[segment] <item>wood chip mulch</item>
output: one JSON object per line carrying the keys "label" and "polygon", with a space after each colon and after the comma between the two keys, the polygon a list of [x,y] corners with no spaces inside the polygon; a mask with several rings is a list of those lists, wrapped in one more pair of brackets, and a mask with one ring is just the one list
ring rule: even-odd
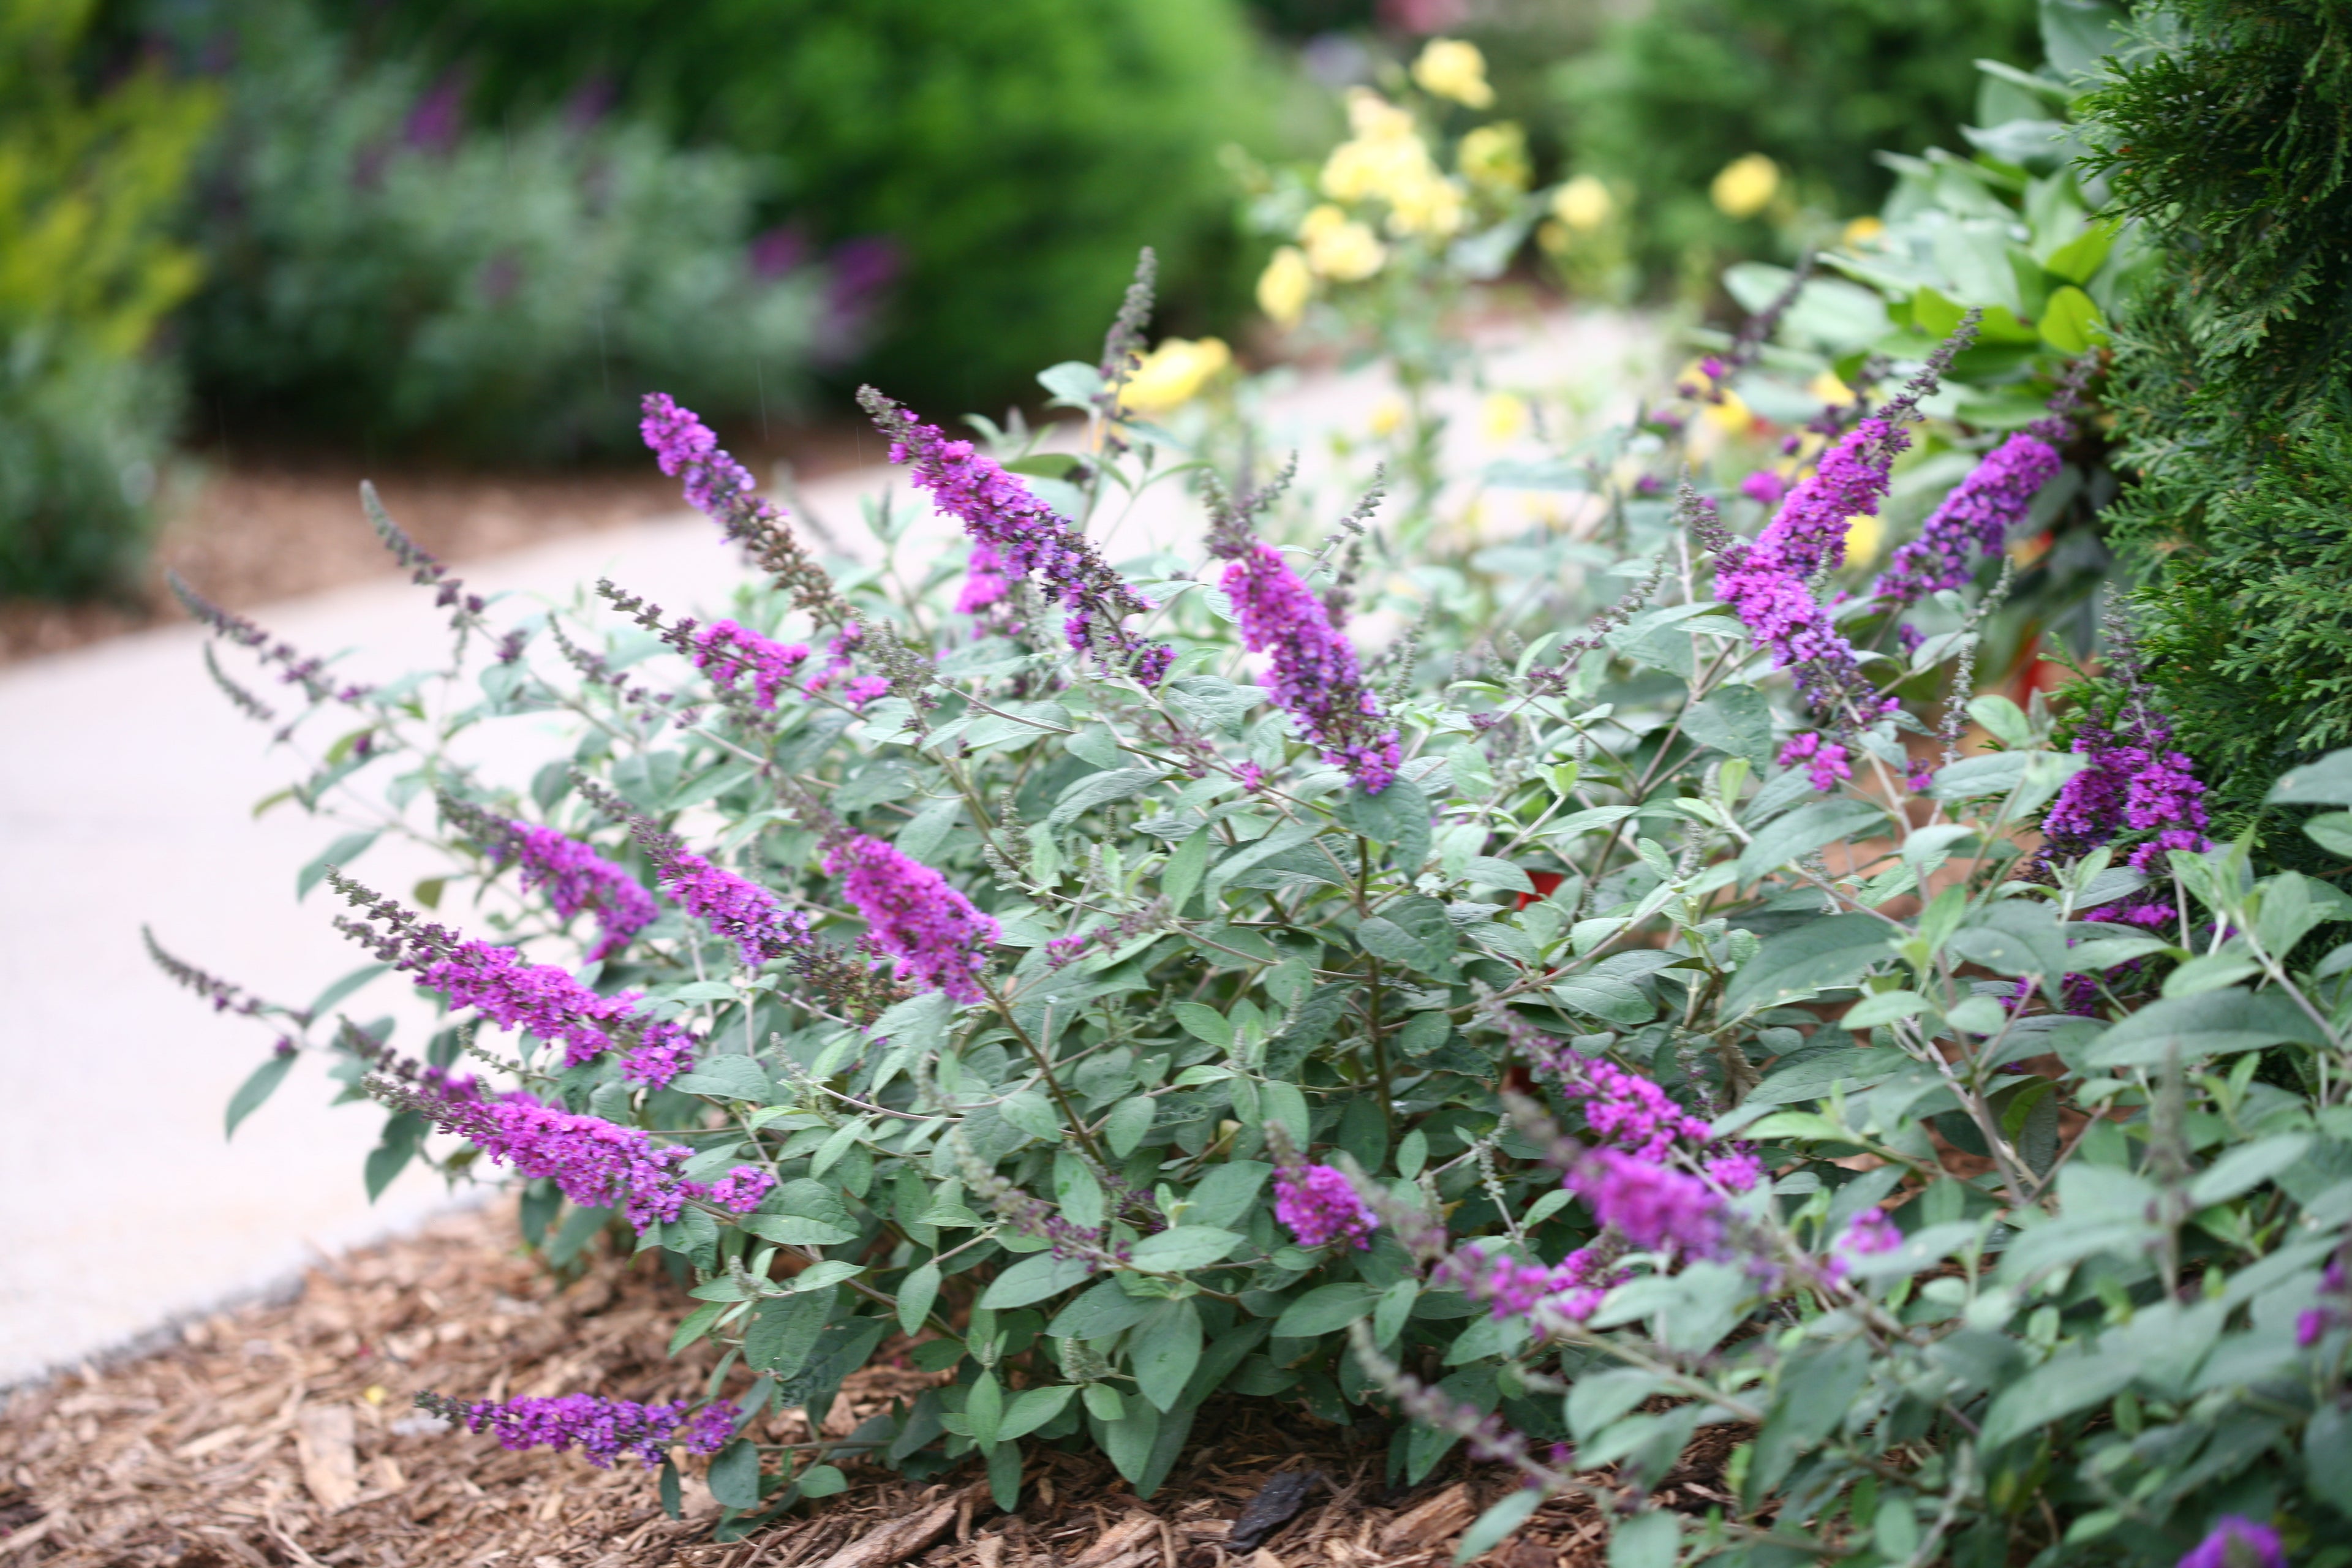
{"label": "wood chip mulch", "polygon": [[[1351,1432],[1261,1401],[1204,1410],[1177,1473],[1144,1504],[1101,1458],[1036,1449],[1016,1515],[997,1511],[973,1462],[924,1487],[882,1470],[849,1466],[853,1487],[738,1543],[715,1543],[716,1500],[689,1475],[682,1521],[663,1514],[652,1476],[634,1466],[598,1471],[576,1455],[502,1452],[489,1437],[445,1431],[409,1403],[419,1389],[488,1399],[591,1390],[653,1401],[698,1393],[714,1361],[707,1344],[673,1362],[664,1353],[678,1292],[651,1259],[603,1258],[567,1282],[515,1252],[509,1205],[444,1218],[422,1234],[321,1264],[289,1302],[250,1306],[187,1325],[170,1348],[14,1391],[0,1412],[0,1568],[289,1568],[348,1564],[442,1568],[1433,1568],[1508,1479],[1451,1456],[1420,1489],[1392,1490],[1382,1482],[1386,1434],[1367,1419]],[[1606,1523],[1583,1499],[1556,1500],[1486,1560],[1494,1568],[1596,1568],[1605,1561]],[[851,1378],[825,1424],[836,1435],[935,1379],[888,1355]],[[1692,1515],[1722,1500],[1721,1465],[1738,1433],[1706,1430],[1660,1495]],[[1275,1475],[1286,1478],[1249,1521],[1229,1552],[1226,1538]],[[803,1415],[774,1418],[771,1439],[807,1440]]]}

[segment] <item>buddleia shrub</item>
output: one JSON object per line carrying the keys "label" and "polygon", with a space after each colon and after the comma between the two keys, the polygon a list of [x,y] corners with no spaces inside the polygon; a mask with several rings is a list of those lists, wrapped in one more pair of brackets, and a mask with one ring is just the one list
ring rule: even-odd
{"label": "buddleia shrub", "polygon": [[214,110],[210,95],[142,69],[96,91],[98,55],[89,33],[92,6],[71,0],[28,0],[0,16],[0,595],[79,596],[129,587],[152,520],[148,508],[178,412],[178,380],[149,353],[159,320],[194,286],[198,263],[170,234],[194,153]]}
{"label": "buddleia shrub", "polygon": [[[1141,419],[1121,402],[1147,296],[1136,291],[1103,353],[1041,378],[1087,426],[1076,456],[983,426],[966,442],[870,388],[863,401],[917,494],[872,508],[873,564],[826,566],[690,411],[649,396],[642,430],[656,458],[756,570],[717,621],[614,584],[539,605],[478,598],[368,504],[457,641],[441,671],[374,685],[186,592],[231,652],[223,690],[257,720],[311,744],[288,799],[345,829],[300,876],[373,962],[294,1008],[205,973],[182,931],[150,939],[184,983],[280,1036],[229,1112],[249,1115],[306,1051],[389,1112],[368,1180],[422,1159],[460,1181],[518,1180],[526,1241],[560,1268],[593,1245],[659,1256],[682,1286],[673,1347],[722,1346],[698,1398],[645,1404],[638,1387],[493,1402],[482,1389],[421,1390],[425,1405],[479,1433],[660,1468],[702,1464],[732,1537],[885,1465],[918,1478],[978,1473],[1010,1510],[1039,1448],[1097,1449],[1149,1498],[1212,1401],[1248,1400],[1387,1435],[1388,1476],[1418,1484],[1456,1452],[1521,1479],[1457,1543],[1466,1562],[1565,1491],[1598,1503],[1614,1563],[2153,1563],[2345,1560],[2352,1198],[2352,951],[2306,944],[2345,899],[2197,830],[2200,786],[2145,689],[2062,752],[2042,712],[1973,695],[1964,675],[1987,600],[1964,572],[2053,477],[2072,413],[2050,412],[1969,469],[1880,575],[1844,574],[1843,541],[1881,506],[1975,317],[1928,354],[1873,372],[1777,504],[1721,485],[1682,437],[1769,337],[1763,322],[1627,433],[1557,452],[1601,498],[1580,527],[1580,578],[1543,524],[1502,555],[1401,557],[1380,496],[1306,489],[1213,402]],[[1359,648],[1358,585],[1434,558],[1463,584],[1423,658]],[[1198,540],[1114,563],[1100,542],[1135,491],[1190,489]],[[843,1380],[889,1343],[935,1381],[845,1435],[824,1435]],[[350,1011],[369,985],[411,988],[444,1012],[423,1031]],[[390,833],[439,853],[414,889],[387,887],[370,848]],[[2284,779],[2291,799],[2352,804],[2352,758]],[[1673,1507],[1660,1492],[1708,1427],[1733,1438]],[[545,748],[522,765],[474,740],[527,730]],[[1932,601],[1958,624],[1915,643],[1906,619]],[[2299,1089],[2253,1079],[2265,1049],[2291,1061]],[[969,552],[915,531],[929,508]]]}
{"label": "buddleia shrub", "polygon": [[646,123],[596,114],[591,106],[483,124],[468,118],[462,80],[431,76],[421,62],[356,56],[295,0],[237,0],[165,17],[194,70],[224,60],[227,113],[204,170],[195,237],[211,262],[208,281],[181,321],[186,362],[201,397],[246,430],[478,459],[539,461],[613,447],[631,438],[634,385],[656,378],[729,420],[789,412],[819,351],[845,352],[854,320],[829,310],[822,268],[774,268],[755,247],[754,207],[764,185],[751,163],[719,150],[680,151]]}

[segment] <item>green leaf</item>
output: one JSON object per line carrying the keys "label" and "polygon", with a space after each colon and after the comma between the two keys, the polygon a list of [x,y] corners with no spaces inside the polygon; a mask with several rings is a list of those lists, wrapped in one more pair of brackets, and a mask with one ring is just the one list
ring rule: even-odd
{"label": "green leaf", "polygon": [[897,1294],[897,1314],[903,1333],[912,1336],[926,1320],[939,1291],[941,1271],[936,1260],[928,1260],[910,1270],[901,1282]]}
{"label": "green leaf", "polygon": [[1005,1411],[999,1426],[999,1440],[1003,1441],[1025,1436],[1056,1417],[1078,1391],[1078,1384],[1059,1384],[1029,1388],[1019,1394]]}
{"label": "green leaf", "polygon": [[1123,1100],[1111,1110],[1104,1124],[1104,1138],[1113,1152],[1123,1159],[1136,1148],[1150,1131],[1156,1114],[1156,1103],[1150,1097],[1139,1095]]}
{"label": "green leaf", "polygon": [[812,1500],[817,1500],[835,1495],[845,1490],[849,1483],[843,1471],[830,1464],[817,1464],[809,1467],[801,1472],[796,1481],[802,1497]]}
{"label": "green leaf", "polygon": [[1895,990],[1867,994],[1850,1006],[1839,1022],[1849,1031],[1893,1022],[1916,1016],[1928,1009],[1929,1004],[1925,997],[1908,990]]}
{"label": "green leaf", "polygon": [[749,1366],[789,1379],[802,1370],[835,1310],[834,1294],[828,1291],[811,1291],[761,1301],[745,1330],[744,1358]]}
{"label": "green leaf", "polygon": [[1161,879],[1161,890],[1172,910],[1181,911],[1189,898],[1199,886],[1212,852],[1213,836],[1211,828],[1203,827],[1192,833],[1171,857]]}
{"label": "green leaf", "polygon": [[992,1447],[999,1439],[1003,1410],[1003,1387],[992,1371],[983,1371],[971,1386],[964,1414],[974,1440],[983,1449]]}
{"label": "green leaf", "polygon": [[1374,1312],[1374,1332],[1376,1343],[1384,1346],[1392,1343],[1402,1330],[1420,1294],[1420,1283],[1409,1277],[1399,1280],[1381,1295]]}
{"label": "green leaf", "polygon": [[1750,686],[1736,685],[1720,688],[1703,701],[1685,708],[1682,717],[1683,731],[1696,742],[1731,756],[1746,758],[1758,770],[1769,765],[1773,756],[1769,707],[1760,691]]}
{"label": "green leaf", "polygon": [[1106,1338],[1143,1321],[1155,1307],[1158,1299],[1129,1296],[1116,1278],[1103,1279],[1060,1310],[1046,1328],[1049,1337],[1093,1340]]}
{"label": "green leaf", "polygon": [[2002,1390],[1993,1400],[1984,1417],[1980,1441],[1987,1451],[2085,1408],[2105,1402],[2128,1385],[2137,1375],[2142,1357],[2117,1352],[2061,1354]]}
{"label": "green leaf", "polygon": [[1266,695],[1265,688],[1233,683],[1213,676],[1193,675],[1176,678],[1161,689],[1170,704],[1202,726],[1238,735],[1243,720]]}
{"label": "green leaf", "polygon": [[1262,1086],[1262,1109],[1266,1120],[1281,1122],[1292,1137],[1294,1143],[1302,1150],[1307,1147],[1311,1138],[1311,1121],[1303,1092],[1296,1084],[1286,1081],[1272,1081]]}
{"label": "green leaf", "polygon": [[2339,811],[2318,815],[2304,824],[2304,833],[2320,847],[2339,857],[2352,858],[2352,811]]}
{"label": "green leaf", "polygon": [[1145,1400],[1127,1401],[1124,1414],[1117,1420],[1100,1422],[1097,1434],[1100,1447],[1122,1477],[1139,1487],[1150,1466],[1160,1433],[1160,1413]]}
{"label": "green leaf", "polygon": [[1092,400],[1103,391],[1104,384],[1098,368],[1088,362],[1061,362],[1038,373],[1036,378],[1040,385],[1052,394],[1055,403],[1084,411],[1091,411]]}
{"label": "green leaf", "polygon": [[2287,1041],[2325,1045],[2315,1026],[2279,991],[2251,993],[2235,989],[2160,999],[2112,1026],[2091,1046],[2083,1059],[2092,1067],[2156,1066],[2176,1048],[2184,1063],[2201,1058],[2260,1048]]}
{"label": "green leaf", "polygon": [[1543,1493],[1530,1487],[1515,1489],[1486,1509],[1463,1534],[1453,1559],[1457,1565],[1465,1564],[1481,1556],[1518,1529],[1544,1500]]}
{"label": "green leaf", "polygon": [[711,1494],[723,1507],[740,1510],[755,1508],[759,1504],[760,1457],[758,1447],[752,1441],[738,1438],[725,1446],[709,1462],[707,1479]]}
{"label": "green leaf", "polygon": [[1571,1435],[1580,1442],[1588,1442],[1594,1435],[1655,1394],[1663,1392],[1670,1385],[1643,1368],[1623,1367],[1586,1373],[1575,1379],[1566,1403],[1566,1416]]}
{"label": "green leaf", "polygon": [[1455,947],[1454,932],[1443,903],[1433,898],[1416,895],[1391,902],[1381,913],[1360,921],[1357,932],[1358,944],[1377,958],[1433,973],[1445,967]]}
{"label": "green leaf", "polygon": [[1062,1292],[1089,1278],[1089,1264],[1084,1258],[1056,1258],[1049,1253],[1038,1253],[1012,1265],[990,1285],[978,1305],[990,1310],[1002,1310],[1028,1305]]}
{"label": "green leaf", "polygon": [[1360,1282],[1342,1282],[1318,1286],[1291,1302],[1277,1319],[1273,1331],[1276,1338],[1309,1338],[1334,1331],[1374,1311],[1381,1293],[1370,1285]]}
{"label": "green leaf", "polygon": [[1525,870],[1512,862],[1489,856],[1472,855],[1465,865],[1465,877],[1472,886],[1493,888],[1532,896],[1537,890]]}
{"label": "green leaf", "polygon": [[[2048,271],[2076,284],[2087,283],[2105,262],[2122,226],[2117,220],[2106,219],[2090,224],[2083,232],[2052,252],[2043,265]],[[2044,337],[2048,337],[2045,321]]]}
{"label": "green leaf", "polygon": [[1130,767],[1098,773],[1079,779],[1065,789],[1045,821],[1049,829],[1060,827],[1091,808],[1129,798],[1148,789],[1163,775],[1158,767]]}
{"label": "green leaf", "polygon": [[1738,858],[1737,871],[1740,883],[1750,883],[1773,869],[1790,863],[1833,842],[1866,836],[1876,837],[1885,832],[1886,818],[1882,807],[1853,797],[1812,802],[1776,818],[1759,830]]}
{"label": "green leaf", "polygon": [[1764,941],[1758,953],[1734,974],[1726,988],[1721,1012],[1727,1017],[1853,982],[1872,966],[1891,957],[1889,936],[1897,929],[1875,916],[1855,913],[1811,921]]}
{"label": "green leaf", "polygon": [[1655,1508],[1646,1512],[1618,1519],[1612,1531],[1608,1553],[1608,1568],[1673,1568],[1678,1556],[1681,1535],[1680,1517],[1670,1509]]}
{"label": "green leaf", "polygon": [[774,1089],[765,1072],[749,1057],[734,1053],[706,1057],[698,1062],[693,1070],[677,1078],[670,1087],[686,1092],[762,1106],[774,1097]]}
{"label": "green leaf", "polygon": [[347,869],[379,837],[379,830],[369,830],[346,834],[340,837],[317,857],[300,868],[297,880],[298,901],[323,879],[330,867]]}
{"label": "green leaf", "polygon": [[794,1292],[814,1292],[826,1290],[863,1272],[864,1265],[845,1260],[824,1260],[811,1264],[791,1279],[791,1287]]}
{"label": "green leaf", "polygon": [[1196,1303],[1188,1298],[1162,1302],[1129,1339],[1129,1361],[1144,1397],[1163,1413],[1172,1408],[1201,1358],[1203,1331]]}
{"label": "green leaf", "polygon": [[1084,1403],[1087,1412],[1100,1421],[1116,1422],[1124,1415],[1124,1405],[1118,1391],[1108,1384],[1093,1383],[1085,1385]]}
{"label": "green leaf", "polygon": [[346,974],[330,985],[313,1001],[306,1011],[310,1019],[321,1019],[336,1005],[392,967],[389,963],[377,963],[364,965]]}
{"label": "green leaf", "polygon": [[680,1322],[670,1342],[667,1353],[674,1357],[703,1336],[728,1308],[729,1304],[720,1302],[706,1302],[698,1306]]}
{"label": "green leaf", "polygon": [[232,1137],[238,1125],[267,1100],[287,1076],[297,1058],[297,1053],[289,1051],[269,1057],[246,1079],[230,1099],[226,1112],[225,1137]]}
{"label": "green leaf", "polygon": [[1230,1020],[1216,1009],[1199,1003],[1179,1001],[1170,1009],[1177,1023],[1194,1037],[1223,1049],[1229,1049],[1233,1044],[1234,1027]]}
{"label": "green leaf", "polygon": [[1144,1237],[1134,1245],[1130,1254],[1132,1265],[1139,1269],[1164,1272],[1180,1272],[1207,1266],[1224,1258],[1245,1238],[1234,1232],[1214,1226],[1184,1225]]}
{"label": "green leaf", "polygon": [[2312,1141],[2307,1133],[2291,1133],[2268,1137],[2231,1150],[2196,1177],[2189,1189],[2190,1203],[2199,1209],[2228,1201],[2274,1177],[2302,1158]]}
{"label": "green leaf", "polygon": [[1231,1161],[1211,1167],[1185,1197],[1184,1217],[1188,1223],[1230,1228],[1244,1221],[1274,1170],[1265,1161]]}
{"label": "green leaf", "polygon": [[2305,1483],[2313,1492],[2347,1519],[2352,1519],[2352,1417],[2334,1403],[2323,1403],[2312,1416],[2305,1431],[2302,1454],[2305,1468]]}
{"label": "green leaf", "polygon": [[2108,338],[2097,307],[2083,289],[2071,284],[2060,288],[2052,294],[2037,328],[2042,339],[2066,354],[2081,354]]}
{"label": "green leaf", "polygon": [[1869,1372],[1869,1346],[1856,1337],[1833,1346],[1808,1347],[1781,1370],[1776,1383],[1776,1396],[1758,1437],[1746,1485],[1746,1496],[1752,1503],[1776,1491],[1796,1461],[1836,1431]]}
{"label": "green leaf", "polygon": [[2352,805],[2352,747],[2330,752],[2313,763],[2288,771],[2273,784],[2265,799],[2271,804]]}

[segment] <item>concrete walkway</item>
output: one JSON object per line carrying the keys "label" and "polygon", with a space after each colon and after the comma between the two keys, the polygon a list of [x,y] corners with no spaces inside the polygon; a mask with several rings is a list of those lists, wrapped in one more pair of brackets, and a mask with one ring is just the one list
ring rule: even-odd
{"label": "concrete walkway", "polygon": [[[178,1319],[285,1279],[308,1260],[409,1226],[452,1200],[430,1173],[414,1167],[371,1207],[360,1169],[381,1114],[370,1105],[336,1108],[319,1063],[306,1060],[230,1142],[221,1137],[226,1100],[268,1053],[272,1037],[252,1020],[214,1013],[157,973],[140,949],[141,924],[184,959],[298,1007],[361,960],[331,927],[331,894],[293,899],[296,872],[339,831],[287,805],[255,818],[253,805],[296,776],[295,762],[226,704],[203,669],[196,627],[163,628],[0,672],[0,837],[12,896],[0,905],[0,994],[9,1001],[0,1065],[7,1127],[0,1159],[0,1387],[121,1345]],[[473,587],[555,595],[605,574],[678,613],[722,602],[741,573],[706,520],[689,516],[560,542],[462,568]],[[1557,316],[1494,330],[1489,383],[1614,412],[1655,373],[1652,339],[1622,318]],[[345,668],[362,679],[384,679],[437,658],[445,631],[425,594],[390,580],[254,611],[271,630],[312,651],[358,650]],[[1311,475],[1327,468],[1332,431],[1361,432],[1388,389],[1374,374],[1307,376],[1268,400],[1276,438],[1300,446]],[[1114,559],[1161,545],[1198,553],[1198,510],[1169,486],[1110,542]],[[856,507],[893,482],[887,470],[862,470],[813,485],[809,500],[849,551],[866,542]],[[1462,394],[1453,445],[1471,462],[1486,455],[1476,395]],[[413,879],[396,855],[379,848],[361,868],[391,889]],[[400,987],[380,984],[366,992],[368,1016],[394,1007]],[[364,526],[355,502],[347,517],[320,519],[320,528]]]}

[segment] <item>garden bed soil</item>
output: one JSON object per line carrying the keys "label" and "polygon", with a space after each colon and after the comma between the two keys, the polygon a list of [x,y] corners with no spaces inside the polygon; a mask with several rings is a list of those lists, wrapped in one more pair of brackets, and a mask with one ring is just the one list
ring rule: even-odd
{"label": "garden bed soil", "polygon": [[[1099,1457],[1035,1450],[1017,1514],[996,1510],[973,1462],[923,1487],[853,1465],[851,1489],[737,1543],[711,1540],[718,1504],[689,1475],[681,1521],[663,1514],[653,1476],[633,1466],[598,1471],[576,1455],[501,1451],[489,1437],[437,1429],[409,1403],[418,1390],[490,1399],[586,1389],[647,1400],[697,1394],[713,1362],[708,1342],[673,1362],[665,1352],[678,1293],[651,1259],[601,1258],[567,1283],[514,1250],[512,1207],[503,1204],[443,1219],[421,1234],[319,1264],[289,1300],[247,1306],[185,1325],[168,1347],[16,1391],[0,1415],[0,1568],[318,1568],[321,1565],[539,1568],[1435,1568],[1473,1518],[1513,1483],[1502,1472],[1450,1457],[1423,1487],[1399,1491],[1382,1484],[1385,1436],[1369,1420],[1352,1432],[1261,1401],[1204,1410],[1187,1456],[1155,1498],[1141,1503]],[[1582,1498],[1555,1500],[1485,1562],[1504,1568],[1596,1568],[1605,1561],[1606,1523]],[[935,1380],[887,1354],[849,1380],[826,1423],[837,1433]],[[1660,1492],[1665,1502],[1696,1515],[1722,1500],[1721,1465],[1738,1433],[1709,1427]],[[1274,1475],[1312,1470],[1299,1510],[1249,1550],[1227,1550],[1227,1533]],[[772,1420],[772,1438],[806,1440],[798,1412]]]}

